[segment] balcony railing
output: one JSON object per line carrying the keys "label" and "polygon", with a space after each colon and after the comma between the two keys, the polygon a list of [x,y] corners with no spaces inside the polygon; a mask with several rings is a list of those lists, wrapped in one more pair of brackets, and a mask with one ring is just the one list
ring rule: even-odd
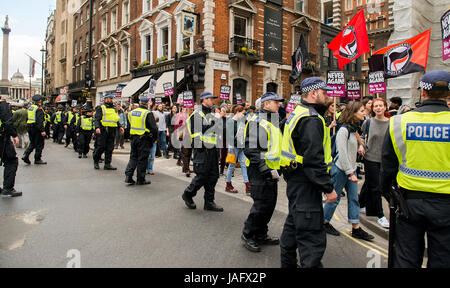
{"label": "balcony railing", "polygon": [[231,49],[230,53],[229,58],[236,58],[236,57],[240,58],[244,57],[251,61],[260,61],[261,51],[260,53],[261,42],[253,39],[245,38],[236,36],[231,39]]}

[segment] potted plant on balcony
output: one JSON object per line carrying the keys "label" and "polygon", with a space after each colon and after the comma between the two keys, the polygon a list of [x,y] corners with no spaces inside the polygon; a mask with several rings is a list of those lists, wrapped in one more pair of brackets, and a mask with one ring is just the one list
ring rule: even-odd
{"label": "potted plant on balcony", "polygon": [[303,70],[304,73],[311,74],[317,72],[316,63],[312,61],[307,61],[309,62],[306,62],[304,67]]}

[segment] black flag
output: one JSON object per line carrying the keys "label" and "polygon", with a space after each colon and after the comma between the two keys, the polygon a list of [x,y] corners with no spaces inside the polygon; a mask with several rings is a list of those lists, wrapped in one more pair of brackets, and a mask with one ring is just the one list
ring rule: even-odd
{"label": "black flag", "polygon": [[307,50],[306,43],[303,34],[300,35],[300,36],[298,48],[297,48],[292,57],[292,71],[289,80],[292,85],[299,77],[307,61],[309,61],[309,54]]}

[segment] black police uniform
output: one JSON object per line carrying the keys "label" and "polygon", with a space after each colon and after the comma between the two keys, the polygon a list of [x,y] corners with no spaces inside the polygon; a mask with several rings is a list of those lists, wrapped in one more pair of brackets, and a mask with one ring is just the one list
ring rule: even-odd
{"label": "black police uniform", "polygon": [[[393,263],[394,267],[407,268],[420,268],[422,265],[425,247],[424,238],[425,233],[427,233],[428,241],[428,261],[427,266],[430,268],[450,268],[450,195],[409,190],[399,187],[406,201],[406,205],[409,213],[409,218],[405,219],[402,215],[397,218],[395,238]],[[388,129],[383,145],[382,154],[382,160],[380,176],[382,188],[384,195],[390,195],[391,186],[396,177],[399,168],[399,164]],[[420,108],[413,111],[423,113],[436,113],[446,111],[450,111],[445,101],[437,100],[425,100]]]}
{"label": "black police uniform", "polygon": [[[93,158],[94,160],[94,167],[98,170],[98,164],[101,159],[101,155],[105,152],[105,167],[104,165],[105,170],[116,170],[116,168],[111,167],[112,157],[113,152],[115,147],[115,143],[116,131],[121,127],[119,122],[117,122],[118,127],[107,127],[103,126],[101,122],[103,115],[102,107],[98,106],[95,111],[94,124],[94,133],[97,128],[99,128],[102,134],[96,134],[96,147],[94,150]],[[103,104],[108,108],[115,108],[113,103],[107,104]]]}
{"label": "black police uniform", "polygon": [[[64,129],[63,120],[65,116],[65,115],[64,111],[58,111],[54,113],[51,118],[51,122],[53,123],[53,140],[59,144],[63,144],[62,142],[62,138],[63,140],[65,130]],[[58,112],[61,112],[61,122],[57,123],[56,122],[56,117]]]}
{"label": "black police uniform", "polygon": [[[157,139],[158,132],[158,128],[152,112],[147,114],[145,121],[145,127],[151,131],[147,132],[143,135],[131,135],[131,146],[130,159],[127,166],[125,171],[126,179],[125,183],[131,184],[135,184],[135,182],[132,178],[136,169],[137,169],[137,184],[140,185],[146,184],[150,184],[150,181],[146,181],[145,178],[148,162],[150,151],[153,144]],[[147,106],[139,106],[143,109],[147,109]]]}
{"label": "black police uniform", "polygon": [[[277,202],[278,188],[278,180],[272,179],[271,169],[265,164],[265,159],[261,159],[261,154],[267,152],[268,146],[268,136],[266,130],[260,126],[259,121],[249,122],[245,137],[245,146],[244,153],[250,162],[250,166],[247,168],[250,185],[250,193],[254,202],[247,219],[244,224],[243,233],[243,240],[247,242],[245,247],[251,251],[256,252],[260,250],[259,245],[266,244],[276,245],[280,242],[278,238],[271,238],[267,235],[268,231],[268,224],[272,217]],[[279,123],[279,114],[264,110],[261,110],[260,116],[273,124],[276,128]],[[256,147],[253,149],[256,140]],[[271,119],[276,119],[276,121],[271,121]]]}
{"label": "black police uniform", "polygon": [[10,137],[18,137],[18,135],[12,121],[12,116],[10,108],[7,102],[2,101],[0,104],[0,118],[1,122],[0,133],[0,158],[3,164],[4,168],[3,182],[4,196],[9,191],[13,190],[15,183],[16,172],[18,167],[18,160],[15,149]]}
{"label": "black police uniform", "polygon": [[83,157],[87,159],[87,154],[89,153],[90,147],[90,143],[92,139],[93,131],[94,128],[93,125],[91,130],[86,130],[81,127],[81,117],[90,118],[92,118],[92,116],[80,116],[75,126],[75,131],[80,135],[76,138],[77,146],[77,151],[79,154],[79,158]]}
{"label": "black police uniform", "polygon": [[[320,118],[312,116],[300,119],[291,136],[295,150],[298,155],[303,155],[303,164],[288,175],[284,175],[287,182],[287,195],[289,202],[289,212],[280,241],[281,253],[281,267],[286,268],[297,268],[297,248],[299,252],[301,268],[322,267],[321,260],[326,249],[326,233],[323,227],[324,219],[322,201],[322,193],[331,193],[333,189],[333,183],[324,160],[323,137],[324,137],[323,124]],[[302,100],[302,105],[310,109],[312,115],[321,115],[325,113],[326,107],[319,104],[311,104]]]}
{"label": "black police uniform", "polygon": [[80,114],[78,111],[77,113],[73,113],[73,115],[74,115],[69,124],[69,126],[71,130],[71,135],[73,143],[73,147],[75,152],[78,152],[78,145],[79,143],[77,135],[76,137],[77,131],[77,119],[80,119]]}
{"label": "black police uniform", "polygon": [[[74,136],[75,129],[74,128],[71,124],[72,121],[75,117],[75,113],[72,112],[67,111],[64,115],[63,121],[63,125],[67,127],[66,129],[65,127],[65,137],[66,135],[65,143],[66,141],[65,147],[67,147],[69,146],[71,142],[75,145]],[[70,112],[72,113],[73,117],[74,118],[70,119],[69,120]]]}
{"label": "black police uniform", "polygon": [[[219,178],[219,154],[217,147],[210,147],[210,145],[205,145],[197,136],[193,141],[194,148],[193,159],[195,177],[190,184],[185,190],[182,197],[189,209],[196,209],[196,206],[192,199],[203,186],[205,189],[204,197],[205,203],[204,209],[213,211],[222,212],[223,208],[219,207],[214,203],[215,195],[215,187]],[[195,112],[190,121],[191,134],[211,132],[213,130],[217,132],[221,128],[216,125],[216,121],[220,121],[212,115],[212,109],[208,108],[201,104],[201,110],[206,116],[209,122],[209,123],[202,118],[198,112]],[[198,123],[202,123],[202,125],[195,125]]]}
{"label": "black police uniform", "polygon": [[27,126],[28,133],[29,135],[30,143],[24,154],[22,159],[25,163],[30,164],[29,156],[35,149],[34,160],[35,158],[34,164],[46,164],[46,162],[42,161],[42,152],[44,148],[45,142],[45,137],[40,133],[45,132],[44,124],[45,120],[43,108],[39,107],[36,112],[36,119],[35,123],[29,124]]}

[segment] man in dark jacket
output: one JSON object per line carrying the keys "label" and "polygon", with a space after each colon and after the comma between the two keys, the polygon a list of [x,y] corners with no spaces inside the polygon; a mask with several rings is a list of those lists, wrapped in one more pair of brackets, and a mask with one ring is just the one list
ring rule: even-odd
{"label": "man in dark jacket", "polygon": [[[19,192],[14,189],[15,181],[16,174],[18,165],[18,160],[14,146],[17,146],[19,142],[19,139],[15,128],[12,121],[12,117],[10,108],[8,103],[0,100],[0,159],[4,166],[3,185],[3,189],[0,189],[1,195],[4,197],[15,197],[22,196],[22,192]],[[11,140],[11,137],[13,137],[14,145]]]}
{"label": "man in dark jacket", "polygon": [[46,165],[47,163],[42,160],[42,152],[44,148],[46,132],[45,134],[44,122],[45,122],[44,112],[41,106],[42,104],[42,95],[36,95],[31,98],[35,104],[31,106],[28,110],[28,115],[27,128],[30,140],[30,144],[23,156],[22,159],[26,164],[30,165],[31,163],[29,159],[29,156],[35,148],[34,163],[36,165]]}
{"label": "man in dark jacket", "polygon": [[[292,147],[293,163],[289,166],[293,171],[283,169],[285,178],[287,182],[287,195],[289,202],[289,214],[286,220],[281,238],[281,267],[286,268],[297,268],[297,248],[299,252],[301,267],[306,268],[322,267],[321,261],[326,248],[326,233],[323,226],[324,221],[322,202],[322,192],[326,195],[328,202],[336,202],[337,195],[333,188],[333,182],[328,172],[327,161],[332,161],[326,157],[327,150],[331,159],[331,147],[324,139],[328,134],[323,116],[327,109],[325,105],[328,99],[325,91],[330,89],[323,80],[318,77],[313,77],[303,80],[302,85],[302,102],[293,112],[287,122],[283,137],[283,145],[286,136],[291,138]],[[286,147],[282,148],[282,166],[284,166],[283,156],[287,154]]]}

